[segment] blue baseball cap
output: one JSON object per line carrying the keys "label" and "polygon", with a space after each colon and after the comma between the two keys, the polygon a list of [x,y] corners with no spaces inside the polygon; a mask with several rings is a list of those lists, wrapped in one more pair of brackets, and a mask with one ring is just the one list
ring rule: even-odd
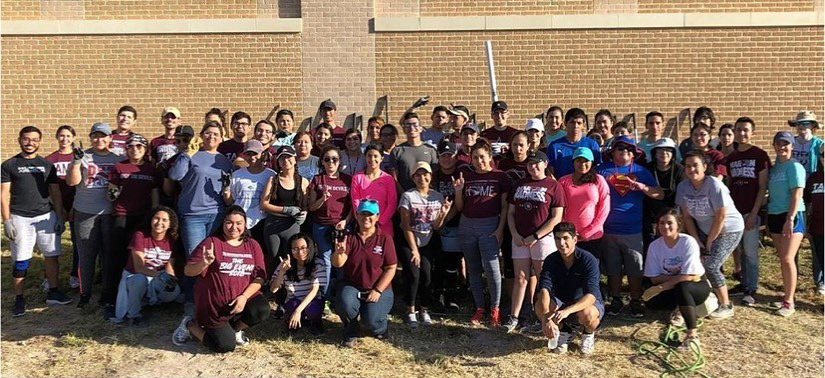
{"label": "blue baseball cap", "polygon": [[377,201],[373,199],[361,199],[358,204],[357,211],[358,214],[365,213],[369,213],[372,215],[379,215],[379,207]]}
{"label": "blue baseball cap", "polygon": [[90,135],[96,133],[101,133],[107,135],[111,135],[112,132],[109,124],[104,122],[98,122],[93,124],[92,129],[91,127]]}
{"label": "blue baseball cap", "polygon": [[594,157],[593,153],[589,148],[585,147],[579,147],[574,150],[574,152],[572,156],[572,160],[574,160],[578,158],[584,158],[591,162],[594,161]]}
{"label": "blue baseball cap", "polygon": [[773,144],[777,144],[781,141],[783,141],[789,144],[793,145],[794,143],[794,138],[792,134],[786,131],[781,131],[776,133],[773,139]]}

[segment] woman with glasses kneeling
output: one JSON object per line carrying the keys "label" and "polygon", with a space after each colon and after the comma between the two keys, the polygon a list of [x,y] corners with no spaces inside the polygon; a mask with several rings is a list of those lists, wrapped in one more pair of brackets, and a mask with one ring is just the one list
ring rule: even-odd
{"label": "woman with glasses kneeling", "polygon": [[194,250],[185,267],[184,272],[187,276],[197,277],[194,295],[195,299],[196,319],[186,315],[173,335],[173,343],[180,346],[193,337],[203,342],[210,350],[220,353],[232,352],[237,346],[245,346],[249,341],[242,330],[259,323],[269,315],[270,309],[266,300],[260,291],[265,275],[264,258],[260,245],[251,238],[246,226],[246,215],[241,207],[234,205],[227,209],[220,228],[216,234],[207,238]]}
{"label": "woman with glasses kneeling", "polygon": [[397,259],[393,239],[380,228],[376,227],[379,215],[379,206],[375,200],[364,199],[359,202],[356,212],[357,229],[352,233],[335,240],[335,248],[331,260],[334,267],[343,269],[343,279],[337,289],[336,308],[345,328],[343,345],[351,348],[356,344],[359,328],[358,317],[378,340],[387,337],[388,323],[387,316],[392,307],[394,298],[391,283],[397,267]]}
{"label": "woman with glasses kneeling", "polygon": [[652,242],[647,253],[644,274],[654,285],[642,294],[649,308],[673,310],[670,319],[671,324],[675,326],[687,325],[686,335],[681,347],[688,348],[691,342],[699,344],[696,307],[704,303],[712,289],[704,276],[705,270],[700,259],[700,248],[696,239],[687,234],[680,233],[681,219],[676,209],[666,208],[657,215],[657,226],[660,237]]}

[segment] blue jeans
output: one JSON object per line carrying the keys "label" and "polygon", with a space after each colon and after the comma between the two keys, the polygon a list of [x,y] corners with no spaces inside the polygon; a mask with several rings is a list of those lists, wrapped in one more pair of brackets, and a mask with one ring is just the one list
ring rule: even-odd
{"label": "blue jeans", "polygon": [[173,291],[168,291],[159,283],[152,278],[140,273],[130,273],[124,269],[118,289],[116,307],[116,319],[123,321],[126,317],[131,318],[140,317],[142,308],[145,302],[150,305],[174,301],[178,296],[180,292],[180,287],[176,285]]}
{"label": "blue jeans", "polygon": [[333,290],[335,282],[341,278],[341,269],[332,267],[331,262],[331,255],[333,248],[330,237],[330,233],[335,227],[331,225],[324,225],[312,223],[312,236],[318,248],[317,254],[321,257],[324,265],[324,269],[327,284],[321,288],[321,297],[325,299],[331,299],[336,294]]}
{"label": "blue jeans", "polygon": [[[218,220],[222,218],[223,209],[216,209],[216,213],[200,215],[184,215],[180,216],[180,234],[187,259],[189,258],[195,249],[202,241],[216,230],[222,223]],[[181,286],[185,296],[187,304],[193,303],[194,298],[193,293],[195,278],[184,276],[181,280]],[[188,315],[194,315],[194,306],[189,305],[184,308]]]}
{"label": "blue jeans", "polygon": [[360,320],[371,333],[373,336],[380,335],[386,332],[388,328],[388,315],[392,307],[394,300],[392,288],[386,288],[378,301],[374,303],[367,303],[365,298],[359,300],[358,295],[361,290],[347,283],[343,283],[337,288],[336,307],[336,311],[340,317],[345,328],[344,338],[358,337],[359,327],[358,319],[360,314]]}
{"label": "blue jeans", "polygon": [[460,221],[459,232],[461,247],[465,260],[470,287],[476,308],[483,308],[485,303],[484,296],[484,285],[482,275],[482,269],[487,277],[488,289],[490,293],[490,304],[493,309],[499,307],[502,283],[498,257],[499,247],[498,241],[492,236],[498,225],[499,217],[479,218],[469,218],[462,216]]}
{"label": "blue jeans", "polygon": [[[761,220],[757,215],[755,226],[752,230],[744,229],[739,247],[742,252],[742,283],[744,290],[750,293],[756,292],[758,286],[759,272],[759,260],[760,234],[759,227]],[[748,214],[742,214],[743,218],[747,218]]]}

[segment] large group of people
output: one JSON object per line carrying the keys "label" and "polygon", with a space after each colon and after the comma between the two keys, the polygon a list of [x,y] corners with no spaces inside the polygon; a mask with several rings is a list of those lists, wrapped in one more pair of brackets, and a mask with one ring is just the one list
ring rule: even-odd
{"label": "large group of people", "polygon": [[[25,315],[24,281],[36,246],[44,258],[46,304],[63,306],[74,301],[59,286],[60,239],[68,221],[72,247],[71,289],[79,289],[78,308],[89,309],[94,285],[102,285],[98,303],[113,323],[146,326],[142,307],[171,302],[183,303],[183,317],[171,340],[179,346],[194,338],[215,352],[229,352],[250,342],[244,331],[268,319],[273,305],[287,332],[324,333],[323,314],[335,311],[344,325],[343,346],[355,346],[363,329],[374,338],[385,339],[396,288],[403,303],[400,314],[406,327],[415,328],[433,324],[431,309],[458,311],[463,303],[471,303],[469,323],[545,335],[553,352],[565,353],[579,328],[581,353],[594,352],[596,331],[605,315],[644,317],[647,308],[669,310],[672,324],[686,327],[685,347],[698,342],[698,310],[713,293],[718,303],[710,319],[734,317],[734,297],[744,305],[754,305],[759,277],[760,227],[764,224],[780,259],[783,295],[774,305],[779,316],[792,316],[797,282],[796,258],[803,235],[810,237],[813,253],[813,280],[823,294],[823,141],[812,134],[820,127],[813,112],[801,112],[788,122],[797,135],[782,130],[771,137],[775,160],[753,143],[757,123],[747,116],[721,127],[713,139],[716,118],[710,107],[697,108],[688,139],[678,142],[664,136],[665,115],[654,110],[645,116],[645,134],[635,141],[630,126],[605,109],[595,114],[592,130],[583,109],[551,106],[542,117],[529,119],[523,128],[508,124],[511,108],[502,100],[489,107],[493,126],[480,130],[466,106],[434,106],[427,129],[419,112],[428,102],[422,98],[399,118],[399,128],[380,117],[371,117],[363,131],[337,124],[335,102],[325,99],[318,108],[322,123],[298,132],[293,112],[285,109],[255,123],[245,111],[234,112],[226,124],[225,112],[213,107],[204,115],[201,130],[183,124],[180,110],[167,106],[160,114],[161,135],[150,140],[132,131],[138,120],[138,110],[128,105],[118,109],[114,130],[106,121],[93,124],[87,140],[68,124],[56,129],[57,151],[43,158],[38,151],[45,137],[37,126],[24,126],[19,133],[20,153],[2,163],[2,221],[12,254],[14,294],[12,317]],[[732,255],[734,260],[733,278],[741,282],[729,289],[722,265]],[[630,295],[622,293],[626,275]]]}

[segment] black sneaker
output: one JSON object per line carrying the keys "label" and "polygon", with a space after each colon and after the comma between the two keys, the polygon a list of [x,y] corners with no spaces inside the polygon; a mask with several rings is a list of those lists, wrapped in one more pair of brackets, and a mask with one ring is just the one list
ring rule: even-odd
{"label": "black sneaker", "polygon": [[46,301],[46,305],[65,305],[71,303],[72,299],[65,294],[59,290],[55,288],[51,289],[47,292]]}
{"label": "black sneaker", "polygon": [[374,336],[376,340],[382,340],[382,341],[388,338],[389,334],[388,329],[381,333]]}
{"label": "black sneaker", "polygon": [[505,329],[507,333],[511,333],[516,331],[518,327],[519,323],[518,319],[512,315],[508,315],[507,319],[506,320],[502,325]]}
{"label": "black sneaker", "polygon": [[115,306],[110,304],[107,304],[103,306],[103,310],[102,311],[104,320],[108,321],[109,319],[114,318],[116,317],[116,313]]}
{"label": "black sneaker", "polygon": [[89,304],[90,303],[91,295],[81,295],[81,296],[77,305],[77,308],[81,309],[85,309]]}
{"label": "black sneaker", "polygon": [[25,315],[26,311],[26,305],[25,298],[21,295],[15,297],[15,299],[13,307],[13,312],[12,317],[15,318],[20,317]]}
{"label": "black sneaker", "polygon": [[353,348],[356,346],[358,339],[355,337],[346,337],[342,342],[342,346],[348,348]]}
{"label": "black sneaker", "polygon": [[732,278],[737,281],[741,282],[743,278],[742,273],[741,271],[737,271],[732,274]]}
{"label": "black sneaker", "polygon": [[273,312],[272,316],[276,319],[283,319],[283,318],[285,315],[285,311],[283,307],[284,306],[279,305]]}
{"label": "black sneaker", "polygon": [[611,302],[607,307],[606,311],[608,315],[615,316],[619,314],[622,310],[624,306],[623,302],[621,298],[622,297],[614,297]]}
{"label": "black sneaker", "polygon": [[734,286],[728,290],[728,295],[731,296],[741,296],[745,295],[747,291],[741,283]]}
{"label": "black sneaker", "polygon": [[137,316],[139,317],[132,318],[131,321],[131,326],[137,328],[146,328],[149,326],[148,321],[141,316]]}
{"label": "black sneaker", "polygon": [[633,299],[630,301],[631,315],[632,317],[636,318],[640,318],[644,317],[645,311],[644,306],[641,300],[637,299]]}

